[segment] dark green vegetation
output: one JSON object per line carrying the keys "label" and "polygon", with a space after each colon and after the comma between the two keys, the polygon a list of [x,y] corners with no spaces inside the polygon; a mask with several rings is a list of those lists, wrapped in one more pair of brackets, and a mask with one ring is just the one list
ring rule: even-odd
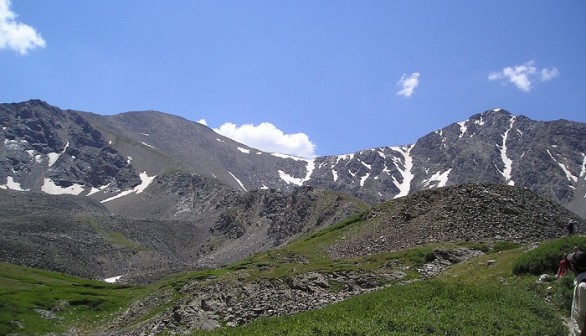
{"label": "dark green vegetation", "polygon": [[575,236],[564,239],[559,239],[545,242],[537,249],[535,249],[521,256],[514,265],[514,274],[529,274],[538,275],[546,273],[556,273],[558,268],[559,262],[561,258],[572,252],[576,248],[586,252],[586,240],[580,236]]}

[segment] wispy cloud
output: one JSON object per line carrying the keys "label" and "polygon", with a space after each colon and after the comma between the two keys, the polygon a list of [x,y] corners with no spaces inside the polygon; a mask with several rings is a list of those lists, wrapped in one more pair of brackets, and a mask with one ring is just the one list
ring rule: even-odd
{"label": "wispy cloud", "polygon": [[416,72],[408,76],[407,74],[403,74],[401,78],[397,83],[396,85],[401,88],[397,93],[397,95],[401,95],[407,97],[412,97],[410,96],[414,93],[415,87],[416,89],[419,84],[419,79],[420,73]]}
{"label": "wispy cloud", "polygon": [[521,65],[517,65],[512,67],[505,67],[500,71],[492,72],[488,75],[488,79],[492,81],[499,80],[503,80],[511,82],[519,89],[526,92],[531,91],[534,81],[537,80],[544,82],[551,80],[554,78],[559,76],[559,71],[556,67],[539,69],[539,68],[535,66],[535,61],[531,60]]}
{"label": "wispy cloud", "polygon": [[215,129],[217,133],[249,146],[263,151],[293,155],[304,158],[312,158],[316,156],[315,151],[316,145],[312,143],[307,135],[303,133],[286,134],[271,123],[267,122],[260,123],[259,125],[245,124],[238,126],[236,124],[228,122]]}
{"label": "wispy cloud", "polygon": [[40,47],[45,47],[46,43],[44,39],[31,26],[15,21],[17,16],[10,8],[11,4],[10,0],[0,0],[0,49],[11,49],[23,55],[28,52],[28,50]]}

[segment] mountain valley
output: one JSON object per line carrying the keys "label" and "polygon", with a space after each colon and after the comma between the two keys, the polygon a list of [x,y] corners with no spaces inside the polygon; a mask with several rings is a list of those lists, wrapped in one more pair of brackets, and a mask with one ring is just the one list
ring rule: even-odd
{"label": "mountain valley", "polygon": [[[129,112],[111,116],[61,109],[36,99],[22,103],[0,104],[0,262],[102,281],[108,290],[129,289],[128,298],[98,334],[103,335],[132,335],[192,333],[202,329],[246,325],[260,318],[289,315],[326,306],[371,291],[432,278],[452,265],[498,253],[499,246],[518,248],[567,236],[566,224],[573,222],[579,235],[586,231],[586,124],[564,120],[540,122],[499,109],[491,109],[423,136],[414,144],[367,149],[351,154],[305,158],[261,151],[233,141],[194,121],[155,111]],[[53,301],[40,310],[60,314]],[[86,286],[100,290],[100,285],[90,282]]]}

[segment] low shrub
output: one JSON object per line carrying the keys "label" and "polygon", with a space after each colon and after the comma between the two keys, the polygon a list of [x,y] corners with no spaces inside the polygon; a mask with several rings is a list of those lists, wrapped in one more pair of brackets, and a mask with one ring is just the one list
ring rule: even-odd
{"label": "low shrub", "polygon": [[571,252],[577,247],[583,251],[586,251],[586,237],[580,236],[571,236],[553,240],[546,242],[531,250],[520,255],[514,264],[512,272],[516,275],[530,274],[534,275],[558,273],[557,271],[561,258]]}

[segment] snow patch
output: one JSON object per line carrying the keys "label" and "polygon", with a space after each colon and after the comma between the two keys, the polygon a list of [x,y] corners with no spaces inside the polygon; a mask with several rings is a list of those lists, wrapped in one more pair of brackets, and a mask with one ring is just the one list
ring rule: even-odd
{"label": "snow patch", "polygon": [[65,147],[61,153],[48,153],[47,155],[49,160],[48,165],[48,167],[52,167],[63,153],[65,153],[65,152],[69,145],[69,142],[67,142]]}
{"label": "snow patch", "polygon": [[122,275],[117,276],[104,279],[103,281],[107,282],[108,283],[115,283],[119,281],[121,279]]}
{"label": "snow patch", "polygon": [[372,170],[372,165],[370,165],[360,160],[359,161],[360,163],[370,170]]}
{"label": "snow patch", "polygon": [[467,120],[465,121],[460,122],[456,123],[460,126],[460,133],[459,138],[462,138],[466,132],[467,130],[466,122],[467,124],[468,120]]}
{"label": "snow patch", "polygon": [[354,154],[353,153],[351,154],[338,155],[337,157],[336,164],[337,164],[342,160],[352,160],[354,158]]}
{"label": "snow patch", "polygon": [[151,145],[144,142],[141,142],[142,144],[148,147],[155,149],[157,149],[157,148]]}
{"label": "snow patch", "polygon": [[48,166],[51,167],[54,165],[60,156],[60,154],[58,153],[49,153],[47,154],[48,158],[49,162],[48,161]]}
{"label": "snow patch", "polygon": [[370,173],[365,174],[367,175],[361,177],[360,182],[360,187],[363,187],[365,182],[368,178],[370,175]]}
{"label": "snow patch", "polygon": [[132,160],[132,157],[131,156],[127,156],[127,162],[129,165]]}
{"label": "snow patch", "polygon": [[92,187],[90,191],[86,196],[90,196],[104,190],[106,188],[111,184],[107,184],[107,185],[102,186],[98,188]]}
{"label": "snow patch", "polygon": [[61,187],[57,185],[49,178],[45,178],[43,185],[40,190],[48,194],[58,195],[67,194],[74,195],[78,195],[85,190],[83,185],[75,184],[68,187]]}
{"label": "snow patch", "polygon": [[575,183],[579,182],[578,181],[578,177],[574,176],[565,164],[558,161],[555,158],[549,150],[548,148],[547,151],[550,156],[560,167],[564,172],[568,181]]}
{"label": "snow patch", "polygon": [[480,126],[483,126],[485,123],[482,116],[480,116],[480,119],[475,121],[475,125],[476,124]]}
{"label": "snow patch", "polygon": [[422,182],[424,188],[431,188],[435,186],[431,185],[431,184],[435,182],[436,183],[435,187],[439,188],[444,187],[447,185],[449,175],[452,169],[451,168],[446,171],[442,173],[442,172],[439,171],[434,174],[428,179],[424,179]]}
{"label": "snow patch", "polygon": [[121,192],[118,194],[112,197],[103,200],[99,203],[105,203],[134,193],[138,194],[143,192],[152,182],[156,177],[156,175],[152,176],[148,176],[147,172],[145,171],[139,174],[142,183],[132,189]]}
{"label": "snow patch", "polygon": [[401,154],[403,160],[393,156],[392,160],[397,170],[401,175],[403,181],[398,181],[395,176],[392,176],[393,184],[401,191],[393,198],[397,198],[405,196],[409,194],[411,182],[415,176],[412,172],[413,164],[413,160],[410,153],[414,145],[408,145],[410,146],[391,147],[391,149]]}
{"label": "snow patch", "polygon": [[21,148],[21,146],[28,144],[28,141],[26,140],[11,140],[5,139],[4,142],[5,146],[10,150],[20,150]]}
{"label": "snow patch", "polygon": [[280,178],[288,184],[294,184],[300,186],[305,182],[309,180],[310,180],[312,174],[315,168],[315,160],[313,159],[306,159],[296,158],[301,161],[305,161],[307,163],[306,168],[306,176],[302,178],[297,178],[290,175],[281,170],[278,171]]}
{"label": "snow patch", "polygon": [[243,183],[230,172],[229,173],[237,182],[244,191],[247,192],[247,190],[244,186]]}
{"label": "snow patch", "polygon": [[510,123],[509,127],[502,136],[503,141],[501,145],[496,145],[499,149],[501,154],[501,158],[504,165],[503,170],[500,170],[497,166],[497,169],[505,179],[508,185],[513,186],[516,184],[511,178],[512,168],[513,161],[507,156],[507,148],[506,146],[508,138],[508,134],[513,127],[514,122],[516,118],[514,115],[510,119]]}
{"label": "snow patch", "polygon": [[238,150],[243,153],[248,154],[251,152],[249,151],[251,150],[247,149],[241,147],[237,147]]}
{"label": "snow patch", "polygon": [[139,174],[142,182],[137,186],[135,188],[137,194],[142,193],[152,182],[156,177],[156,175],[149,177],[146,171],[143,172]]}
{"label": "snow patch", "polygon": [[18,182],[14,181],[13,177],[11,176],[7,176],[7,183],[3,185],[0,185],[0,189],[4,189],[5,190],[7,189],[19,191],[28,191],[31,189],[22,189],[21,184]]}
{"label": "snow patch", "polygon": [[583,159],[579,176],[581,177],[585,177],[585,181],[586,179],[586,154],[584,153],[582,153]]}

